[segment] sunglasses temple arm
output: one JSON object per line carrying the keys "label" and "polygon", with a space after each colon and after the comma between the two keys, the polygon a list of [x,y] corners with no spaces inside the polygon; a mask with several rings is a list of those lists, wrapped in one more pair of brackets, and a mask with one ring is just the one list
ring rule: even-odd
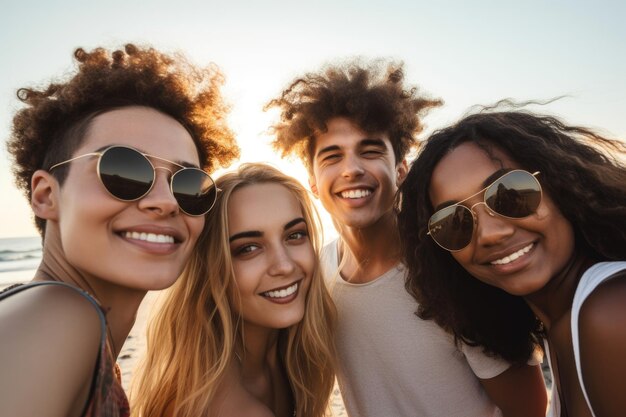
{"label": "sunglasses temple arm", "polygon": [[54,165],[49,168],[49,171],[55,168],[60,166],[88,156],[99,156],[103,154],[100,152],[92,152],[94,153],[89,153],[78,156],[62,162],[58,163]]}

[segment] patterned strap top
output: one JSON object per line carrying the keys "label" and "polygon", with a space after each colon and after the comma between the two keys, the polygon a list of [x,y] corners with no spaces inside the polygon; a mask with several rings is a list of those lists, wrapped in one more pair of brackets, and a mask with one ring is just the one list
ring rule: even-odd
{"label": "patterned strap top", "polygon": [[106,337],[107,329],[105,314],[98,302],[86,292],[67,283],[52,281],[43,281],[11,286],[0,293],[0,301],[27,289],[44,285],[55,285],[64,286],[78,292],[92,303],[99,315],[101,326],[101,337],[99,354],[91,384],[90,393],[82,415],[84,417],[128,417],[130,413],[128,400],[121,384],[121,378],[118,370],[116,374],[116,365]]}

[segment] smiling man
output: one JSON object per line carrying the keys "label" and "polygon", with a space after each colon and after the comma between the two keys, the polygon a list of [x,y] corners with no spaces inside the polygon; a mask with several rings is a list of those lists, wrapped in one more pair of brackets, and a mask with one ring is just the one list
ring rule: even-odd
{"label": "smiling man", "polygon": [[[442,103],[418,94],[417,88],[405,86],[402,65],[379,61],[367,64],[356,62],[329,67],[296,79],[278,98],[270,102],[267,107],[279,107],[282,113],[281,121],[274,126],[276,137],[274,145],[284,156],[295,153],[308,168],[311,189],[330,214],[340,237],[325,247],[322,264],[338,311],[339,324],[336,341],[338,353],[338,381],[349,416],[496,416],[545,416],[546,393],[538,366],[512,367],[501,359],[489,357],[477,348],[455,343],[454,337],[430,321],[421,320],[414,314],[419,306],[404,288],[406,269],[401,258],[401,248],[393,203],[397,188],[407,174],[406,156],[423,127],[420,119],[428,110]],[[528,395],[519,396],[521,390]]]}

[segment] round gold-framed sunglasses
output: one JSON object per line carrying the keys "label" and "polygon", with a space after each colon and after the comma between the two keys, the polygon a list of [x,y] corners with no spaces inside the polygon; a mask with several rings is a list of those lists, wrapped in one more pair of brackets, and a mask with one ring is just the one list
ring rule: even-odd
{"label": "round gold-framed sunglasses", "polygon": [[[53,165],[49,170],[85,157],[98,156],[97,173],[100,181],[109,194],[116,199],[129,202],[141,199],[151,191],[156,179],[156,169],[164,169],[170,172],[170,189],[182,212],[190,216],[201,216],[209,212],[214,205],[219,191],[210,175],[199,168],[187,167],[166,159],[143,153],[133,148],[120,145],[113,145],[99,152],[87,153]],[[178,168],[175,172],[163,167],[155,167],[149,158],[166,162]]]}

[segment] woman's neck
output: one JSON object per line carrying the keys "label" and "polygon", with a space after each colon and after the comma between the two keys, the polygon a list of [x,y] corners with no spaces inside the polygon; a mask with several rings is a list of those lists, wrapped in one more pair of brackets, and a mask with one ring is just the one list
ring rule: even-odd
{"label": "woman's neck", "polygon": [[534,293],[524,297],[531,309],[544,325],[547,331],[571,310],[573,299],[581,277],[586,270],[596,261],[590,257],[579,252],[575,251],[571,258],[565,266],[560,272],[550,279],[547,285],[540,290]]}
{"label": "woman's neck", "polygon": [[44,245],[41,262],[35,274],[33,281],[58,281],[67,283],[86,291],[98,301],[106,314],[108,329],[108,338],[114,358],[118,355],[135,321],[137,311],[146,291],[132,289],[115,284],[101,278],[86,275],[72,265],[67,259],[64,253],[59,239],[47,234]]}
{"label": "woman's neck", "polygon": [[244,375],[249,374],[261,373],[265,371],[270,367],[276,366],[278,357],[278,348],[279,330],[255,325],[243,324],[242,331],[242,335],[239,346],[236,346],[236,354],[241,364],[242,371]]}
{"label": "woman's neck", "polygon": [[241,384],[246,392],[268,408],[277,415],[291,415],[293,408],[293,398],[288,378],[280,356],[279,335],[281,330],[275,329],[269,329],[264,327],[244,324],[244,332],[236,352]]}

